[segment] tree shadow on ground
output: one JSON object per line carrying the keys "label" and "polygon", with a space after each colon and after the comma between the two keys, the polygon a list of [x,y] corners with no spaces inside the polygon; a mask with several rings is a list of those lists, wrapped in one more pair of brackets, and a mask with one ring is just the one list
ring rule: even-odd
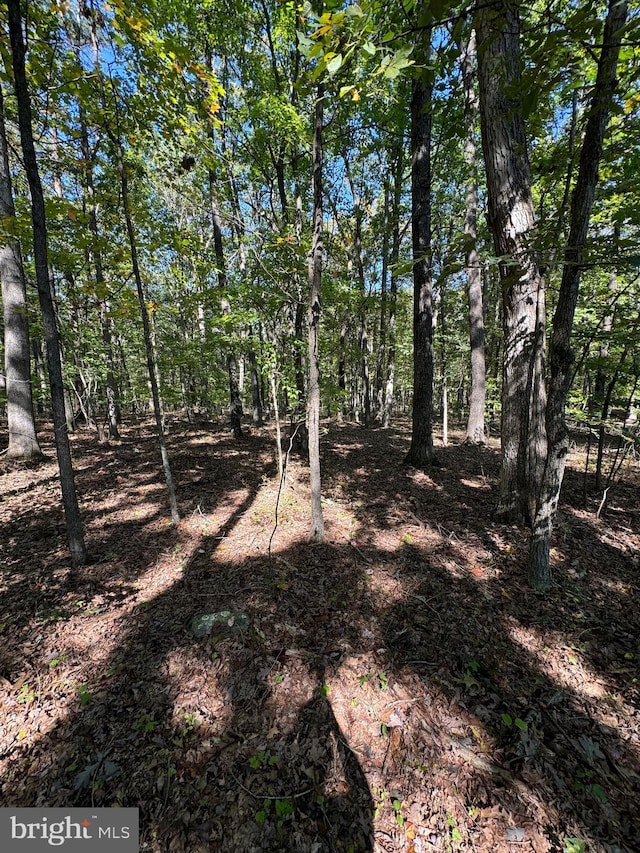
{"label": "tree shadow on ground", "polygon": [[[634,850],[640,827],[634,806],[640,793],[635,734],[620,727],[634,716],[621,697],[630,679],[599,667],[579,637],[593,617],[605,630],[609,600],[593,600],[593,613],[567,624],[566,600],[576,581],[566,580],[547,598],[530,593],[522,584],[522,531],[488,522],[492,482],[474,453],[455,469],[455,448],[447,454],[448,467],[426,475],[397,465],[403,438],[399,434],[394,447],[357,433],[356,464],[342,430],[342,446],[325,452],[328,528],[335,544],[312,547],[300,541],[273,553],[248,556],[245,521],[257,497],[261,472],[248,446],[231,458],[216,456],[224,489],[215,504],[226,508],[215,525],[191,536],[182,561],[167,567],[148,557],[137,577],[147,592],[112,619],[91,671],[83,670],[83,693],[60,687],[60,701],[45,720],[36,699],[25,708],[40,733],[26,745],[12,744],[6,765],[1,798],[15,805],[121,805],[141,807],[142,851],[247,851],[448,850],[452,848],[505,851],[528,842],[534,850],[564,850],[564,837],[585,838],[593,851]],[[193,615],[223,613],[211,637],[194,638],[189,628]],[[191,497],[195,508],[203,497],[202,480]],[[589,575],[576,580],[591,595]],[[245,482],[240,490],[232,478],[239,469]],[[183,463],[194,464],[193,449]]]}

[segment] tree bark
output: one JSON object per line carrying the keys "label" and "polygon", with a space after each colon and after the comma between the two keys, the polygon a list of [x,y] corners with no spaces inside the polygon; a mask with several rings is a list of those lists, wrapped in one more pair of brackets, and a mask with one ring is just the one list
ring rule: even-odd
{"label": "tree bark", "polygon": [[20,135],[25,168],[30,189],[36,278],[45,336],[56,448],[59,470],[67,534],[73,566],[85,565],[87,557],[82,523],[75,486],[69,439],[67,433],[64,402],[64,392],[59,337],[49,279],[47,233],[44,199],[33,138],[32,115],[25,66],[25,49],[19,0],[8,0],[8,18],[15,92],[17,98]]}
{"label": "tree bark", "polygon": [[626,0],[609,0],[609,4],[598,68],[580,155],[579,168],[571,204],[569,237],[564,259],[563,273],[558,301],[554,316],[549,358],[551,369],[546,416],[546,425],[549,444],[540,499],[534,522],[529,555],[529,582],[533,588],[544,590],[551,586],[550,543],[554,520],[556,515],[568,449],[569,439],[565,418],[566,399],[570,385],[574,355],[571,346],[571,335],[590,220],[598,178],[599,167],[610,108],[617,83],[616,77],[622,30],[626,22],[628,7]]}
{"label": "tree bark", "polygon": [[107,289],[104,275],[94,186],[92,160],[89,148],[89,138],[86,123],[81,110],[80,116],[81,124],[81,148],[84,162],[85,186],[87,196],[89,215],[89,229],[91,233],[93,244],[90,251],[93,261],[96,291],[95,297],[99,315],[105,359],[105,392],[107,408],[107,420],[110,438],[120,440],[118,427],[121,415],[115,379],[112,337],[107,301]]}
{"label": "tree bark", "polygon": [[389,264],[390,270],[389,309],[387,332],[387,360],[386,377],[384,393],[384,409],[382,419],[382,425],[387,429],[390,425],[393,405],[395,377],[396,337],[396,318],[398,283],[397,265],[399,260],[400,250],[400,207],[403,184],[403,176],[405,159],[404,152],[404,138],[401,138],[396,153],[394,173],[391,245]]}
{"label": "tree bark", "polygon": [[474,83],[473,59],[475,55],[476,31],[472,31],[468,44],[461,57],[462,78],[464,87],[466,132],[464,158],[468,173],[464,227],[466,247],[465,260],[468,302],[471,373],[469,409],[465,442],[471,445],[485,444],[485,419],[486,373],[484,337],[483,300],[482,278],[477,246],[477,206],[478,202],[476,128],[478,106]]}
{"label": "tree bark", "polygon": [[488,220],[498,258],[502,289],[504,349],[502,387],[502,461],[497,515],[501,520],[531,523],[538,498],[546,449],[544,422],[545,387],[544,383],[545,308],[543,279],[532,248],[536,224],[531,189],[531,179],[524,125],[519,97],[521,76],[519,43],[520,24],[517,6],[505,0],[489,5],[479,3],[477,13],[479,94],[482,138],[488,193]]}
{"label": "tree bark", "polygon": [[312,244],[308,259],[309,298],[308,309],[308,343],[309,377],[307,400],[307,420],[311,494],[311,541],[324,542],[324,524],[321,500],[321,473],[319,448],[320,426],[320,402],[318,338],[321,307],[320,299],[321,295],[323,249],[323,191],[322,187],[323,167],[323,87],[318,85],[314,114],[314,127],[312,151],[312,181],[313,203],[312,226]]}
{"label": "tree bark", "polygon": [[362,396],[363,425],[369,428],[371,419],[371,392],[368,359],[369,351],[366,310],[366,288],[364,267],[362,253],[362,209],[360,195],[357,189],[351,170],[348,156],[345,151],[343,158],[345,163],[346,175],[352,196],[354,217],[353,249],[352,254],[356,272],[360,309],[360,326],[358,343],[360,351],[361,362]]}
{"label": "tree bark", "polygon": [[[411,177],[412,199],[413,287],[413,401],[411,446],[404,461],[417,467],[429,466],[434,460],[432,423],[433,411],[433,329],[431,239],[431,118],[432,84],[422,79],[415,79],[413,83],[411,106],[411,146],[412,158]],[[430,30],[425,38],[430,42],[431,34]]]}
{"label": "tree bark", "polygon": [[5,375],[7,402],[8,442],[7,456],[12,459],[31,460],[42,458],[43,454],[38,443],[33,408],[30,362],[29,329],[25,280],[19,243],[10,232],[15,221],[15,212],[10,172],[4,114],[3,92],[0,85],[0,220],[5,224],[6,232],[3,236],[0,247],[0,275],[2,294],[4,329]]}

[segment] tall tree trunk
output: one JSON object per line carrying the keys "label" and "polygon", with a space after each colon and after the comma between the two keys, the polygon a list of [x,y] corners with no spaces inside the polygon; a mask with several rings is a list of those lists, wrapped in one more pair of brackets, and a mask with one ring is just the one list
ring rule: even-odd
{"label": "tall tree trunk", "polygon": [[164,435],[162,408],[156,371],[156,363],[149,317],[138,258],[137,245],[129,201],[128,179],[125,166],[123,148],[120,139],[111,137],[116,149],[117,167],[121,188],[123,209],[128,236],[131,260],[143,325],[148,377],[151,391],[154,415],[163,470],[167,486],[171,516],[174,523],[178,523],[180,519],[174,482]]}
{"label": "tall tree trunk", "polygon": [[384,201],[384,214],[382,252],[382,262],[380,286],[379,340],[377,349],[376,368],[374,384],[374,417],[377,422],[382,423],[384,410],[384,393],[383,384],[387,342],[388,298],[389,263],[391,188],[388,174],[384,181],[383,195]]}
{"label": "tall tree trunk", "polygon": [[94,184],[92,160],[89,145],[89,138],[85,120],[81,110],[80,116],[81,124],[81,148],[83,156],[85,177],[85,186],[87,197],[89,217],[89,228],[92,238],[91,254],[94,268],[96,293],[95,298],[98,309],[105,360],[105,392],[107,408],[107,419],[110,437],[115,440],[120,440],[118,425],[121,416],[115,379],[113,349],[110,320],[107,302],[107,290],[103,268]]}
{"label": "tall tree trunk", "polygon": [[[222,220],[215,183],[215,176],[213,170],[209,169],[208,175],[212,224],[214,236],[214,246],[216,258],[218,284],[221,291],[221,310],[224,315],[229,315],[231,310],[227,294],[227,279],[222,234]],[[236,355],[233,349],[229,348],[226,354],[226,360],[229,383],[230,415],[231,426],[234,438],[238,439],[243,436],[241,423],[243,411],[238,376],[238,365]]]}
{"label": "tall tree trunk", "polygon": [[371,393],[368,360],[369,349],[366,310],[366,288],[364,268],[362,253],[362,209],[360,197],[350,167],[348,156],[344,152],[343,157],[346,169],[346,174],[352,196],[354,216],[353,259],[356,270],[360,309],[360,316],[359,345],[361,357],[362,397],[363,424],[366,428],[370,426],[371,412]]}
{"label": "tall tree trunk", "polygon": [[465,442],[472,445],[485,444],[485,432],[486,365],[485,360],[482,279],[477,246],[477,208],[478,198],[477,173],[476,124],[478,113],[478,106],[474,83],[473,58],[475,54],[475,31],[472,31],[468,44],[461,57],[461,65],[464,90],[466,132],[464,158],[468,173],[464,226],[465,242],[465,260],[468,302],[471,373],[469,409]]}
{"label": "tall tree trunk", "polygon": [[[404,461],[417,467],[429,466],[434,460],[432,423],[433,409],[433,325],[431,243],[431,126],[432,84],[421,78],[413,81],[413,90],[411,102],[411,142],[412,162],[411,177],[412,199],[413,287],[413,402],[411,446]],[[431,29],[424,38],[430,43]]]}
{"label": "tall tree trunk", "polygon": [[382,419],[383,427],[388,428],[390,424],[393,405],[395,377],[396,335],[396,316],[398,285],[397,266],[400,254],[400,206],[403,183],[404,161],[404,134],[399,141],[395,156],[395,163],[393,179],[392,226],[389,266],[391,271],[389,294],[389,311],[387,331],[387,364],[384,394],[384,407]]}
{"label": "tall tree trunk", "polygon": [[504,521],[532,521],[539,492],[546,447],[544,424],[545,387],[544,380],[545,309],[543,279],[532,248],[535,226],[535,218],[531,189],[531,178],[522,112],[519,100],[521,73],[519,8],[504,0],[491,4],[478,3],[477,20],[478,44],[478,74],[482,139],[488,190],[488,217],[497,256],[502,259],[499,268],[502,287],[504,348],[502,398],[502,462],[497,516]]}
{"label": "tall tree trunk", "polygon": [[73,566],[80,566],[86,563],[87,557],[82,524],[75,486],[69,440],[66,425],[63,382],[58,329],[57,329],[48,271],[47,231],[44,199],[33,138],[31,107],[25,68],[25,49],[19,0],[8,0],[8,17],[15,91],[18,104],[18,116],[22,151],[31,197],[36,278],[46,343],[49,378],[52,402],[54,430],[67,534]]}
{"label": "tall tree trunk", "polygon": [[568,245],[565,251],[562,281],[553,321],[553,331],[550,343],[550,360],[551,372],[546,413],[546,421],[549,443],[540,502],[535,518],[529,556],[529,581],[532,587],[542,590],[548,589],[552,581],[549,555],[552,530],[558,504],[568,449],[569,439],[565,418],[566,398],[569,390],[574,356],[571,344],[571,335],[592,208],[594,201],[604,137],[608,122],[609,112],[617,83],[616,77],[622,30],[626,22],[628,7],[626,0],[609,0],[598,69],[581,150],[578,174],[572,197]]}
{"label": "tall tree trunk", "polygon": [[340,326],[339,343],[338,368],[337,370],[338,378],[338,386],[341,396],[338,418],[341,422],[347,414],[348,408],[347,404],[346,365],[346,344],[348,333],[348,312],[344,311],[342,317]]}
{"label": "tall tree trunk", "polygon": [[[227,276],[222,234],[222,218],[216,184],[216,176],[211,166],[208,170],[209,197],[217,270],[218,283],[221,293],[221,310],[223,315],[229,315],[231,311],[227,290]],[[238,361],[234,350],[228,346],[226,354],[226,359],[229,387],[230,411],[230,423],[234,438],[240,439],[243,433],[241,423],[243,413],[239,377]],[[208,49],[207,64],[210,70],[214,72],[213,55]],[[209,128],[209,136],[213,145],[214,135],[213,126]]]}
{"label": "tall tree trunk", "polygon": [[442,416],[442,446],[448,446],[448,431],[449,409],[448,393],[447,372],[447,353],[446,342],[447,328],[446,305],[446,288],[444,279],[441,284],[439,313],[440,317],[440,352],[441,374],[441,394]]}
{"label": "tall tree trunk", "polygon": [[37,438],[33,407],[30,365],[29,330],[25,280],[19,242],[11,236],[11,226],[15,221],[15,212],[11,182],[4,114],[3,92],[0,85],[0,221],[9,225],[0,242],[0,276],[3,308],[6,392],[7,396],[8,446],[7,454],[9,458],[25,460],[39,459],[43,456]]}
{"label": "tall tree trunk", "polygon": [[252,396],[253,421],[255,425],[262,426],[263,420],[263,411],[258,372],[256,355],[252,346],[248,354],[250,369],[251,392]]}
{"label": "tall tree trunk", "polygon": [[308,260],[309,293],[308,316],[308,343],[309,379],[307,401],[307,422],[311,491],[311,539],[315,542],[324,542],[324,524],[321,500],[321,476],[319,446],[320,424],[319,351],[318,347],[322,274],[323,236],[323,191],[322,187],[323,167],[323,87],[318,84],[314,114],[314,127],[312,151],[312,187],[313,197],[312,242]]}

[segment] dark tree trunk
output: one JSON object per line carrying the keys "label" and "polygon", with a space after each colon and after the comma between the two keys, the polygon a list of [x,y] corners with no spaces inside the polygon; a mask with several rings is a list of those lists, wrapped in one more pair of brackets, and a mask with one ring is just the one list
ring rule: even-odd
{"label": "dark tree trunk", "polygon": [[[413,90],[411,104],[411,143],[412,163],[411,176],[412,198],[413,287],[413,401],[411,446],[404,461],[417,467],[429,466],[434,460],[432,424],[433,408],[433,324],[431,246],[431,165],[430,161],[432,117],[431,113],[432,85],[423,79],[413,80]],[[426,38],[430,40],[430,30]]]}
{"label": "dark tree trunk", "polygon": [[440,355],[441,377],[442,431],[442,445],[446,447],[448,444],[448,426],[449,408],[448,393],[447,370],[447,355],[446,338],[447,334],[446,297],[446,287],[443,279],[440,289],[440,304],[439,308],[440,330]]}
{"label": "dark tree trunk", "polygon": [[18,105],[18,114],[22,151],[31,197],[36,278],[45,335],[56,448],[58,460],[67,534],[73,566],[80,566],[86,563],[87,557],[82,524],[75,486],[69,440],[66,425],[63,382],[59,338],[48,273],[48,254],[45,206],[33,138],[32,117],[25,67],[25,49],[19,0],[8,0],[8,18],[15,89]]}
{"label": "dark tree trunk", "polygon": [[314,114],[314,127],[312,153],[312,180],[313,202],[312,245],[308,260],[309,294],[308,317],[308,340],[309,380],[307,400],[307,419],[311,493],[311,539],[315,542],[324,542],[324,524],[321,500],[321,476],[319,446],[320,430],[320,402],[318,337],[321,306],[320,300],[321,294],[323,243],[323,191],[322,187],[323,167],[323,87],[318,85]]}
{"label": "dark tree trunk", "polygon": [[543,279],[532,249],[535,225],[530,172],[524,125],[519,99],[521,73],[520,42],[520,23],[517,6],[503,0],[490,5],[479,2],[477,16],[478,48],[478,75],[482,139],[488,190],[488,218],[497,256],[501,258],[500,275],[502,288],[504,349],[502,393],[502,462],[497,516],[503,521],[532,522],[539,491],[546,449],[544,422],[545,387],[544,376],[545,314]]}
{"label": "dark tree trunk", "polygon": [[263,410],[256,356],[255,351],[251,348],[248,355],[250,367],[250,375],[252,399],[253,421],[257,426],[262,426],[263,420]]}
{"label": "dark tree trunk", "polygon": [[[5,375],[5,387],[7,398],[8,445],[7,456],[14,459],[29,460],[43,457],[37,438],[33,407],[30,365],[29,330],[26,291],[20,246],[18,242],[9,236],[11,228],[6,228],[7,235],[0,249],[0,277],[1,281],[4,327]],[[4,115],[3,93],[0,85],[0,218],[4,223],[16,221],[10,173]]]}
{"label": "dark tree trunk", "polygon": [[469,409],[465,442],[472,445],[480,445],[485,443],[485,412],[486,378],[482,276],[477,248],[477,209],[478,197],[477,174],[476,124],[478,113],[478,106],[474,83],[473,58],[475,54],[475,34],[473,30],[467,47],[463,53],[461,62],[465,101],[466,134],[464,156],[468,174],[464,231],[466,244],[465,259],[468,300],[471,373]]}
{"label": "dark tree trunk", "polygon": [[616,77],[622,30],[626,21],[628,6],[626,0],[610,0],[599,61],[597,75],[581,150],[579,168],[571,205],[569,238],[564,260],[563,273],[558,301],[554,316],[549,358],[551,369],[546,416],[546,423],[549,445],[540,500],[534,522],[529,555],[529,583],[536,589],[545,590],[552,584],[549,554],[552,529],[557,509],[569,444],[565,416],[566,397],[570,386],[574,356],[571,346],[571,335],[590,219],[598,178],[599,167],[610,108],[617,83]]}
{"label": "dark tree trunk", "polygon": [[595,477],[595,487],[597,492],[600,492],[602,488],[602,469],[606,431],[605,423],[609,414],[613,392],[618,380],[620,373],[628,354],[628,349],[626,346],[622,353],[615,371],[607,385],[602,405],[598,430],[598,440]]}
{"label": "dark tree trunk", "polygon": [[345,311],[342,316],[339,339],[338,374],[338,387],[341,393],[339,417],[342,420],[347,413],[346,373],[346,344],[348,332],[348,313]]}

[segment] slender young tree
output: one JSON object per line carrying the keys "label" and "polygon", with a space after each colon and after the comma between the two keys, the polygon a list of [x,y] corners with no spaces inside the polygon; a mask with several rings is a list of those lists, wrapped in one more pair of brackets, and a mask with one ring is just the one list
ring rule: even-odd
{"label": "slender young tree", "polygon": [[311,492],[311,541],[324,542],[324,524],[321,500],[321,475],[319,445],[320,433],[320,388],[319,365],[319,326],[321,307],[320,299],[321,293],[323,250],[323,100],[324,94],[322,85],[318,85],[314,113],[314,127],[312,149],[312,190],[313,194],[312,241],[308,259],[309,296],[308,309],[308,345],[309,377],[307,400],[307,421]]}
{"label": "slender young tree", "polygon": [[569,437],[565,419],[565,404],[571,381],[574,356],[571,344],[571,336],[588,233],[608,117],[617,82],[617,69],[622,33],[628,11],[627,0],[610,0],[598,65],[598,69],[581,150],[578,174],[572,197],[568,243],[565,253],[561,286],[553,321],[553,331],[550,343],[550,362],[551,372],[546,413],[546,425],[549,444],[540,499],[534,521],[529,557],[529,583],[536,589],[545,590],[551,585],[550,544],[553,523],[557,509],[568,449]]}
{"label": "slender young tree", "polygon": [[390,274],[388,333],[388,344],[386,378],[384,392],[384,410],[382,418],[382,423],[385,428],[390,426],[393,403],[395,378],[396,354],[396,320],[398,285],[398,278],[397,265],[399,260],[401,236],[400,231],[400,207],[402,191],[405,156],[404,131],[401,136],[394,154],[393,186],[392,201],[392,224],[390,257],[389,262]]}
{"label": "slender young tree", "polygon": [[47,231],[44,200],[33,136],[32,114],[25,65],[25,45],[23,36],[20,0],[8,0],[8,17],[14,84],[18,107],[18,117],[24,164],[30,190],[36,279],[45,336],[56,448],[59,468],[66,527],[72,562],[74,566],[85,565],[87,558],[82,522],[75,486],[69,439],[66,424],[60,343],[49,278]]}
{"label": "slender young tree", "polygon": [[29,330],[25,279],[19,242],[11,234],[11,224],[16,220],[10,172],[4,114],[3,92],[0,85],[0,222],[10,224],[0,242],[0,276],[3,306],[6,392],[7,396],[8,445],[7,456],[14,459],[29,460],[41,458],[42,454],[37,438],[33,407],[30,365]]}
{"label": "slender young tree", "polygon": [[129,243],[131,261],[143,326],[148,376],[151,389],[154,414],[163,470],[167,486],[172,521],[177,524],[180,520],[174,481],[164,434],[161,402],[156,371],[156,361],[147,305],[138,257],[137,243],[129,198],[129,187],[122,141],[111,133],[111,138],[116,150],[117,171],[120,181],[123,210]]}

